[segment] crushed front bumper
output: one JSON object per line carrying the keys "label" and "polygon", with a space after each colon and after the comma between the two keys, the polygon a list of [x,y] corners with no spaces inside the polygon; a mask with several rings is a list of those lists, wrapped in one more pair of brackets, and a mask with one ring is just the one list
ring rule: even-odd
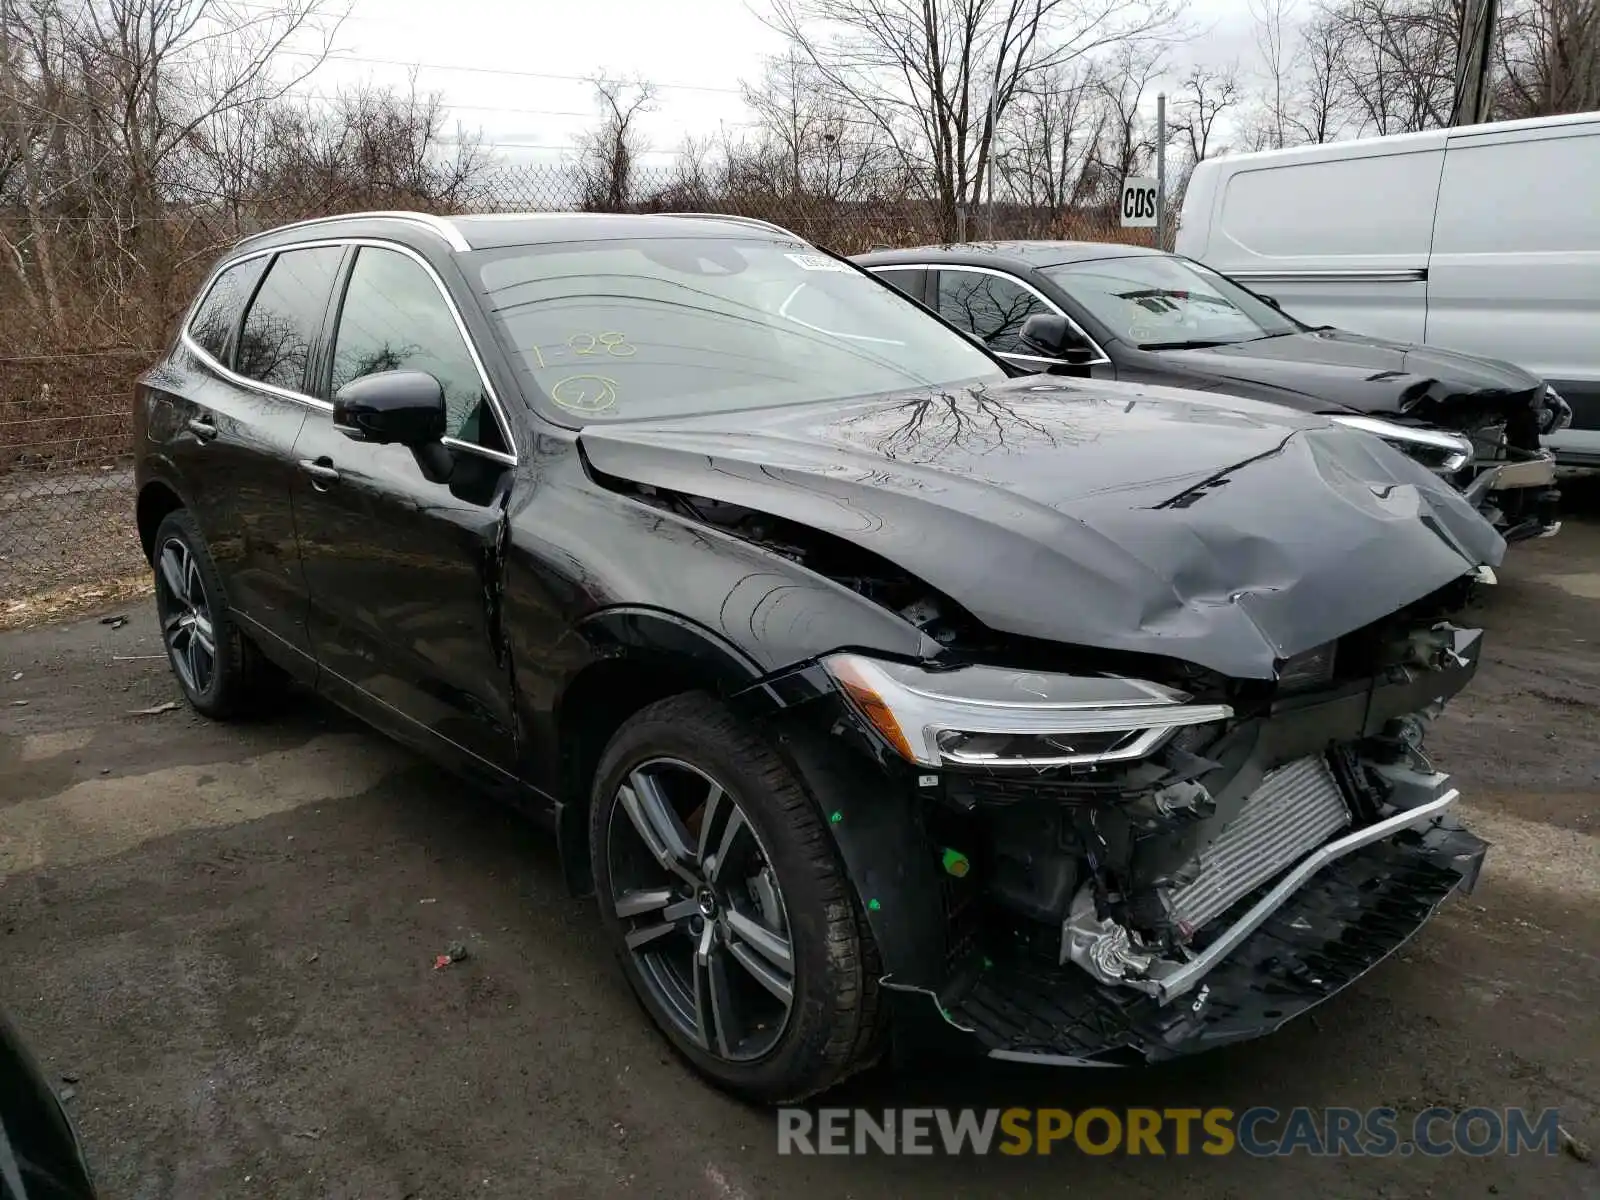
{"label": "crushed front bumper", "polygon": [[1550,450],[1511,452],[1523,456],[1476,464],[1477,473],[1463,489],[1463,496],[1498,528],[1508,542],[1551,536],[1560,531],[1559,492],[1556,488],[1557,468],[1555,456]]}
{"label": "crushed front bumper", "polygon": [[[949,1049],[960,1043],[992,1058],[1074,1066],[1116,1066],[1159,1061],[1269,1034],[1353,982],[1407,941],[1455,890],[1473,890],[1487,846],[1443,812],[1420,829],[1409,829],[1337,859],[1320,869],[1216,964],[1194,990],[1164,1005],[1151,996],[1098,983],[1077,966],[973,961],[939,993],[900,992],[894,998],[908,1041],[921,1048],[936,1037]],[[1217,923],[1231,927],[1266,896],[1271,885],[1242,898]]]}

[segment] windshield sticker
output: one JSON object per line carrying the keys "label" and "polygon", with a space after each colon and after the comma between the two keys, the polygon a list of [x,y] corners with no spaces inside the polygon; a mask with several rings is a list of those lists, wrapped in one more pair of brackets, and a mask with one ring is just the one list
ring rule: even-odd
{"label": "windshield sticker", "polygon": [[806,271],[817,271],[850,273],[850,268],[844,264],[824,255],[801,253],[785,253],[785,257]]}
{"label": "windshield sticker", "polygon": [[616,406],[618,395],[618,383],[609,377],[597,375],[572,375],[558,381],[550,388],[550,396],[553,402],[562,408],[576,413],[591,414],[608,410]]}

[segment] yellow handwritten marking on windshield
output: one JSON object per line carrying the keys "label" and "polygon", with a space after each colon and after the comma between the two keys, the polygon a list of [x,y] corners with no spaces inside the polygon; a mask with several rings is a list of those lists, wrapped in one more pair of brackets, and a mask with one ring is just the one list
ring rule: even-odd
{"label": "yellow handwritten marking on windshield", "polygon": [[576,355],[591,355],[601,353],[614,357],[627,357],[635,354],[635,348],[627,342],[624,333],[613,331],[606,331],[598,334],[578,333],[568,337],[567,344]]}
{"label": "yellow handwritten marking on windshield", "polygon": [[584,374],[565,377],[554,384],[550,391],[551,399],[561,408],[580,413],[594,413],[611,409],[617,402],[618,385],[615,380],[605,376]]}
{"label": "yellow handwritten marking on windshield", "polygon": [[[622,358],[631,357],[636,354],[636,347],[628,341],[624,333],[616,331],[605,331],[597,333],[576,333],[569,336],[564,343],[548,347],[550,357],[559,358],[563,352],[576,356],[587,356],[600,355]],[[546,353],[546,348],[536,344],[530,347],[539,369],[546,369],[550,366]]]}

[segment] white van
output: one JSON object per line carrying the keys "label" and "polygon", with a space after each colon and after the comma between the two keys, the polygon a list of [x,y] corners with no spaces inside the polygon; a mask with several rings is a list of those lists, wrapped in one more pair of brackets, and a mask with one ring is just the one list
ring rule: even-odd
{"label": "white van", "polygon": [[1301,147],[1204,161],[1195,168],[1182,209],[1176,249],[1276,299],[1286,311],[1303,320],[1404,341],[1423,342],[1513,362],[1544,378],[1573,407],[1572,427],[1545,438],[1564,464],[1600,466],[1600,113],[1595,112]]}

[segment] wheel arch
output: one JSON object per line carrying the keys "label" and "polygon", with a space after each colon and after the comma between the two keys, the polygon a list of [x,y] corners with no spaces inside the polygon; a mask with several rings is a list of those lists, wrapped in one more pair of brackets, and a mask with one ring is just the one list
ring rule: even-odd
{"label": "wheel arch", "polygon": [[152,478],[144,482],[139,490],[136,501],[136,528],[144,556],[147,562],[153,561],[154,543],[155,534],[162,520],[172,512],[188,506],[178,491],[164,479]]}
{"label": "wheel arch", "polygon": [[564,873],[573,894],[586,895],[593,889],[588,856],[587,817],[593,776],[607,744],[626,720],[653,702],[681,693],[702,690],[724,698],[749,689],[764,676],[758,664],[716,632],[666,610],[635,606],[621,606],[597,612],[579,624],[577,632],[590,646],[594,658],[567,681],[556,700],[553,715],[560,764],[556,821]]}

